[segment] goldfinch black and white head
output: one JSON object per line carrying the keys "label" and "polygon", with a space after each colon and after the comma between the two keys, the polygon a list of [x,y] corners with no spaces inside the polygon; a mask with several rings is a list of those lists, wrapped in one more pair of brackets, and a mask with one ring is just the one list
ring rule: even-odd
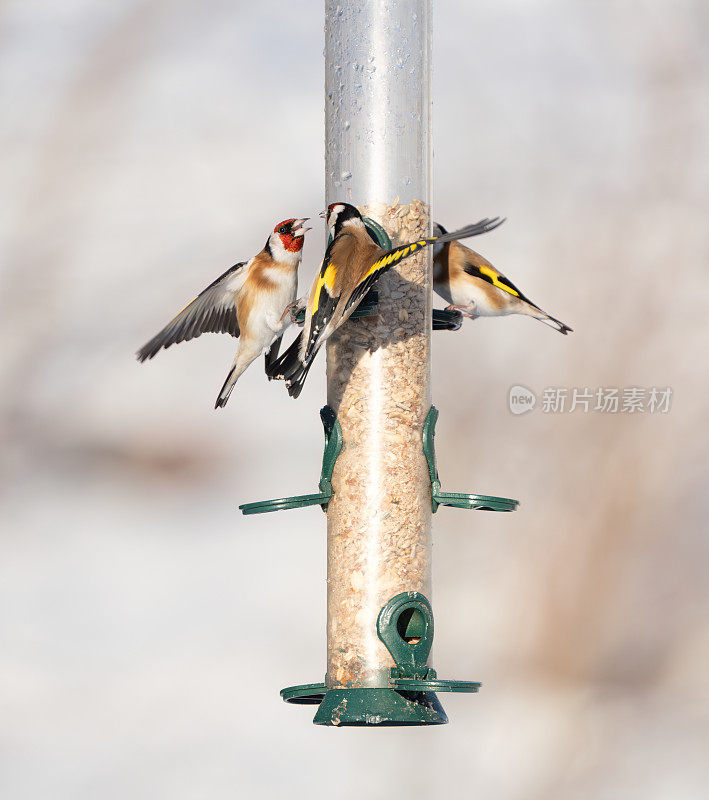
{"label": "goldfinch black and white head", "polygon": [[325,218],[330,237],[334,239],[345,227],[352,228],[358,228],[364,230],[365,228],[361,215],[357,208],[353,205],[341,202],[336,202],[330,204],[325,212],[320,215]]}

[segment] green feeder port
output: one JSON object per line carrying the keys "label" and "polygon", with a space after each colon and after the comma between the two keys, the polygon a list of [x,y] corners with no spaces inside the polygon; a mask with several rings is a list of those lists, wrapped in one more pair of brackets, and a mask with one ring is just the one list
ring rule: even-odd
{"label": "green feeder port", "polygon": [[326,682],[288,687],[280,692],[286,703],[319,705],[314,720],[315,724],[330,726],[378,726],[435,725],[447,723],[448,719],[435,692],[477,692],[481,684],[477,682],[443,680],[438,678],[434,669],[427,665],[433,641],[434,625],[432,608],[426,597],[419,592],[405,592],[395,596],[381,609],[377,622],[377,635],[395,662],[385,686],[359,687],[328,687]]}
{"label": "green feeder port", "polygon": [[[333,410],[328,405],[321,409],[320,414],[324,429],[325,443],[319,487],[319,492],[315,493],[240,504],[239,509],[245,515],[249,515],[294,509],[318,504],[325,512],[332,495],[332,476],[337,458],[342,448],[342,430]],[[434,443],[435,427],[440,412],[432,405],[426,418],[423,430],[423,450],[428,466],[431,484],[431,499],[432,509],[435,513],[441,505],[468,510],[480,510],[508,512],[518,509],[519,502],[513,499],[482,494],[442,492],[437,468]]]}

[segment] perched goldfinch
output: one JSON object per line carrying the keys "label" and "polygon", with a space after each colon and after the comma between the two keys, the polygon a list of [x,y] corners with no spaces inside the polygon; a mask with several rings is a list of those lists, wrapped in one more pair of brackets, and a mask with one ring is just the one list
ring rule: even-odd
{"label": "perched goldfinch", "polygon": [[267,349],[267,369],[277,355],[283,332],[291,323],[289,312],[295,303],[297,294],[297,272],[301,260],[305,233],[311,228],[303,226],[307,218],[286,220],[276,225],[262,250],[249,261],[235,264],[202,292],[162,330],[137,352],[137,359],[142,362],[155,356],[160,349],[195,338],[206,332],[229,333],[239,340],[233,365],[217,398],[215,408],[224,407],[238,378],[261,353]]}
{"label": "perched goldfinch", "polygon": [[[514,314],[528,315],[547,324],[565,335],[572,331],[570,327],[547,314],[523,295],[520,290],[481,255],[456,241],[443,244],[435,243],[434,248],[433,289],[449,303],[447,310],[458,310],[465,316],[474,319],[480,316],[500,316]],[[444,235],[446,231],[441,225],[434,225],[434,234]]]}
{"label": "perched goldfinch", "polygon": [[332,203],[324,213],[332,239],[325,254],[320,271],[312,287],[307,305],[303,330],[268,373],[270,378],[284,378],[290,395],[295,398],[299,395],[310,367],[319,349],[331,334],[347,320],[375,281],[389,268],[434,242],[447,242],[488,232],[503,222],[498,218],[486,219],[455,232],[423,239],[385,251],[372,240],[356,207],[345,203]]}

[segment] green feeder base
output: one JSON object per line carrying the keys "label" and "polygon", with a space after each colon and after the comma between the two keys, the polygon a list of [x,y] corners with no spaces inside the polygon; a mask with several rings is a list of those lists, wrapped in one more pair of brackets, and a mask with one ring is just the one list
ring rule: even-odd
{"label": "green feeder base", "polygon": [[315,716],[313,723],[328,726],[411,726],[438,725],[447,723],[448,719],[435,693],[415,691],[398,691],[387,688],[357,688],[349,689],[333,688],[326,692]]}
{"label": "green feeder base", "polygon": [[287,703],[302,704],[320,704],[313,723],[328,726],[373,726],[436,725],[448,723],[448,719],[435,692],[475,693],[480,689],[480,682],[438,679],[435,669],[426,666],[433,642],[434,622],[431,605],[425,596],[415,590],[395,595],[380,611],[377,622],[378,636],[389,651],[396,665],[390,668],[389,687],[327,688],[325,682],[292,686],[282,689],[280,695]]}

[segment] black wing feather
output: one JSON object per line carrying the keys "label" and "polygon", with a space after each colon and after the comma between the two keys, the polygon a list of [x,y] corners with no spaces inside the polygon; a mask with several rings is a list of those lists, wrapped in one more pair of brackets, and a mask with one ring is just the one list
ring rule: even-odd
{"label": "black wing feather", "polygon": [[178,314],[155,336],[138,351],[137,358],[141,362],[153,357],[163,348],[167,349],[171,345],[199,337],[204,332],[227,333],[238,339],[240,331],[235,304],[231,298],[225,298],[223,291],[219,288],[222,283],[244,266],[247,262],[239,262],[231,267],[212,283]]}
{"label": "black wing feather", "polygon": [[503,290],[508,289],[510,293],[537,309],[541,310],[537,305],[530,300],[507,278],[495,270],[495,276],[482,272],[479,266],[467,260],[463,268],[467,274],[485,281]]}
{"label": "black wing feather", "polygon": [[280,347],[283,338],[282,335],[275,339],[265,354],[265,372],[269,380],[273,379],[271,373],[277,361]]}
{"label": "black wing feather", "polygon": [[370,269],[367,275],[358,285],[352,293],[346,306],[346,310],[357,306],[367,292],[383,273],[402,260],[415,254],[425,247],[434,243],[453,241],[483,234],[491,231],[503,223],[504,219],[496,218],[487,218],[451,233],[442,231],[441,235],[437,237],[429,237],[396,247],[386,251]]}

